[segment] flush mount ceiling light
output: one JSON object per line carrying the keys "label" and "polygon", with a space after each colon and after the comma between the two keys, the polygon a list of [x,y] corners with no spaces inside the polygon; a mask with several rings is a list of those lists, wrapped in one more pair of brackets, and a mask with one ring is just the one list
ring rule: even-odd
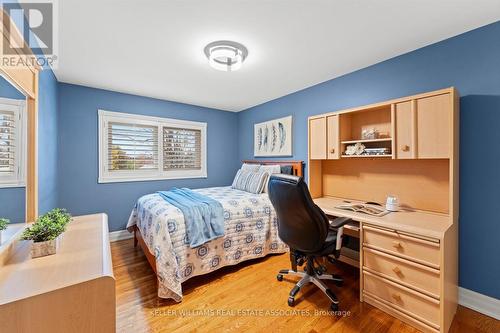
{"label": "flush mount ceiling light", "polygon": [[241,68],[242,64],[246,58],[248,54],[248,50],[245,46],[239,43],[230,41],[216,41],[209,44],[204,48],[204,52],[207,57],[209,61],[210,66],[217,70],[226,71],[235,71]]}

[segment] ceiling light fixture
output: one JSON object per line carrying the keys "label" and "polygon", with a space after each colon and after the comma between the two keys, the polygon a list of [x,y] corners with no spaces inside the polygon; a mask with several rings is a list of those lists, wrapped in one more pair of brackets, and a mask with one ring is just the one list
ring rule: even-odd
{"label": "ceiling light fixture", "polygon": [[242,64],[246,58],[248,54],[247,48],[243,45],[239,43],[231,41],[217,41],[210,43],[204,48],[204,52],[207,57],[209,61],[210,66],[217,70],[224,71],[235,71],[241,68]]}

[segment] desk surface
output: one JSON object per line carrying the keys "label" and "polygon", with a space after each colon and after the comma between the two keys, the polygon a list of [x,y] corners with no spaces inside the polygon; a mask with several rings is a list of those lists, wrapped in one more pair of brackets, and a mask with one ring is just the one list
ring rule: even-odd
{"label": "desk surface", "polygon": [[30,241],[18,241],[20,244],[19,248],[13,256],[6,260],[0,270],[0,305],[33,296],[45,293],[79,283],[105,276],[113,277],[108,242],[107,216],[103,214],[75,217],[68,226],[56,255],[30,259]]}
{"label": "desk surface", "polygon": [[[382,217],[378,217],[336,208],[339,204],[345,204],[344,199],[332,197],[323,197],[314,199],[314,202],[328,215],[347,217],[357,221],[413,234],[438,239],[443,239],[445,232],[452,224],[451,218],[447,215],[422,211],[408,211],[392,212]],[[354,200],[348,200],[354,202]]]}

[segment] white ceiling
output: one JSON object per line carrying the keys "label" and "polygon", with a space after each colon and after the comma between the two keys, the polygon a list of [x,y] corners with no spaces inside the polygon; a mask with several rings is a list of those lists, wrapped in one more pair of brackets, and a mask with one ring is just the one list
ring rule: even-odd
{"label": "white ceiling", "polygon": [[[60,0],[59,5],[59,66],[54,72],[60,81],[232,111],[239,111],[299,90],[478,27],[500,20],[500,0],[286,0],[215,0],[180,0],[176,1],[130,0]],[[236,72],[220,72],[209,67],[203,52],[204,45],[219,39],[228,39],[242,43],[249,49],[249,55],[242,69]]]}

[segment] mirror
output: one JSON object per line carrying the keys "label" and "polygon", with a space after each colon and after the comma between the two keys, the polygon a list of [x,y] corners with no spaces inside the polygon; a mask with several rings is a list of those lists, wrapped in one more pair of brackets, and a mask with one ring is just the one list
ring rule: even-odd
{"label": "mirror", "polygon": [[0,218],[4,218],[10,220],[7,229],[0,231],[0,245],[7,243],[10,238],[23,228],[26,220],[26,194],[27,136],[26,97],[12,84],[4,77],[0,75]]}

